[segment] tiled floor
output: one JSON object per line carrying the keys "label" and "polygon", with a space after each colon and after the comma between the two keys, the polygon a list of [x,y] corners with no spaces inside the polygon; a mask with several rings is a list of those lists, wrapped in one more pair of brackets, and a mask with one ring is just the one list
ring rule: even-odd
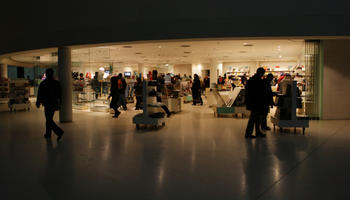
{"label": "tiled floor", "polygon": [[295,135],[293,130],[283,132],[267,132],[267,138],[248,140],[243,137],[247,119],[214,118],[211,110],[204,107],[185,105],[185,110],[180,114],[175,115],[168,119],[165,127],[159,130],[136,130],[131,118],[137,112],[133,111],[123,112],[119,119],[113,119],[109,114],[98,113],[74,112],[74,123],[59,124],[66,132],[61,143],[57,144],[55,138],[49,143],[42,137],[44,132],[44,111],[35,109],[29,112],[0,112],[0,199],[165,199],[268,199],[350,199],[349,185],[350,179],[350,134],[350,121],[311,121],[311,128],[307,129],[305,137],[299,132]]}

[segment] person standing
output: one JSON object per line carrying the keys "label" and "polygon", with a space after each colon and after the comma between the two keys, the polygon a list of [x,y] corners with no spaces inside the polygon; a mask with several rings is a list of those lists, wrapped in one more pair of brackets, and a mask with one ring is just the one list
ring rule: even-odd
{"label": "person standing", "polygon": [[192,86],[192,90],[193,104],[191,105],[197,105],[195,104],[199,101],[202,106],[203,104],[203,102],[201,96],[201,85],[199,77],[197,74],[194,74],[194,78]]}
{"label": "person standing", "polygon": [[143,109],[142,108],[142,104],[141,106],[143,95],[142,97],[143,89],[143,85],[142,81],[140,77],[139,78],[138,76],[137,81],[134,87],[135,89],[136,102],[136,106],[135,110]]}
{"label": "person standing", "polygon": [[119,73],[118,76],[118,90],[120,97],[119,96],[121,103],[121,104],[123,108],[123,110],[127,110],[126,101],[125,94],[126,86],[127,86],[126,82],[121,73]]}
{"label": "person standing", "polygon": [[[247,84],[245,88],[246,96],[246,104],[247,110],[251,111],[246,130],[245,134],[245,138],[265,137],[266,135],[262,133],[260,129],[261,121],[263,116],[264,110],[266,103],[266,96],[265,87],[266,89],[264,82],[262,78],[265,72],[265,71],[262,67],[258,68],[256,73],[247,81]],[[255,136],[252,135],[253,130],[255,125]]]}
{"label": "person standing", "polygon": [[267,117],[270,110],[270,106],[272,108],[274,104],[273,99],[274,94],[273,93],[271,87],[271,83],[274,78],[274,77],[270,72],[264,80],[266,96],[266,102],[267,104],[263,107],[265,107],[264,110],[261,127],[264,130],[271,130],[271,128],[267,126]]}
{"label": "person standing", "polygon": [[241,84],[245,86],[247,83],[246,73],[245,73],[240,77],[241,79]]}
{"label": "person standing", "polygon": [[110,105],[110,109],[111,107],[114,111],[114,115],[113,118],[118,118],[118,116],[122,113],[117,109],[120,107],[121,99],[121,94],[119,93],[118,86],[118,77],[114,76],[112,77],[111,78],[111,85],[110,94],[108,98],[112,97],[112,99]]}
{"label": "person standing", "polygon": [[61,101],[62,103],[61,88],[59,83],[56,79],[55,81],[53,77],[54,73],[53,69],[50,68],[46,70],[46,79],[40,83],[38,91],[38,94],[36,104],[37,108],[39,108],[41,104],[42,105],[44,106],[44,110],[46,121],[46,132],[43,138],[50,139],[52,131],[57,135],[57,142],[59,142],[64,132],[54,121],[53,118],[55,111],[60,109]]}

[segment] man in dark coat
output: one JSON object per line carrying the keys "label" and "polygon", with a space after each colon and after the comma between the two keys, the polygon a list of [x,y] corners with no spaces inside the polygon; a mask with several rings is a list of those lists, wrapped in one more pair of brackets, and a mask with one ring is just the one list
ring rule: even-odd
{"label": "man in dark coat", "polygon": [[59,82],[53,78],[54,70],[50,68],[46,70],[46,79],[42,82],[41,83],[38,90],[38,94],[37,98],[36,105],[39,109],[41,103],[44,107],[46,122],[46,134],[43,136],[47,139],[50,139],[52,130],[54,131],[54,132],[57,136],[57,141],[59,141],[64,133],[64,131],[54,122],[53,118],[55,111],[60,109],[61,102],[61,88]]}
{"label": "man in dark coat", "polygon": [[110,107],[114,110],[114,114],[113,118],[118,118],[118,116],[122,113],[117,109],[120,107],[121,101],[121,96],[118,89],[118,77],[114,76],[112,77],[111,78],[111,83],[110,94],[108,98],[112,97],[111,104],[110,102]]}
{"label": "man in dark coat", "polygon": [[[266,135],[261,132],[260,129],[261,122],[265,107],[266,103],[266,88],[264,82],[262,78],[265,72],[265,71],[262,67],[258,68],[256,74],[247,81],[247,84],[245,89],[246,95],[246,104],[247,110],[251,111],[250,117],[248,122],[245,134],[245,138],[265,137]],[[252,135],[253,130],[255,124],[255,136]]]}
{"label": "man in dark coat", "polygon": [[192,86],[192,92],[193,104],[191,105],[197,105],[195,104],[199,101],[202,106],[203,104],[203,102],[201,96],[201,85],[199,77],[197,74],[194,74],[194,78]]}
{"label": "man in dark coat", "polygon": [[266,97],[266,102],[267,104],[265,106],[263,115],[262,120],[261,128],[264,130],[271,130],[271,128],[267,126],[267,117],[270,110],[270,107],[273,107],[274,104],[273,99],[274,94],[272,91],[271,87],[271,83],[274,78],[274,77],[270,72],[265,79],[264,78]]}
{"label": "man in dark coat", "polygon": [[123,106],[123,110],[127,110],[126,102],[125,93],[127,85],[126,82],[121,73],[119,73],[118,76],[118,89],[120,97],[122,108]]}

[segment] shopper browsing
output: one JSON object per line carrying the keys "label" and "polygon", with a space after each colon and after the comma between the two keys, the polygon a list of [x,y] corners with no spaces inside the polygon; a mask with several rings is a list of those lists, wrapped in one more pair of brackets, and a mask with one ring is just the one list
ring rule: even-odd
{"label": "shopper browsing", "polygon": [[197,74],[194,74],[194,78],[192,86],[192,90],[193,104],[191,105],[196,105],[197,102],[200,102],[200,105],[203,105],[203,101],[201,97],[201,85],[199,77]]}
{"label": "shopper browsing", "polygon": [[[256,74],[247,81],[247,84],[245,89],[246,93],[246,104],[247,110],[250,110],[251,112],[247,126],[245,134],[245,138],[265,137],[267,135],[263,134],[260,130],[260,127],[262,119],[264,113],[264,109],[266,104],[266,92],[265,87],[266,89],[264,82],[262,78],[265,72],[265,71],[262,67],[258,68]],[[255,136],[252,135],[253,130],[255,125]]]}
{"label": "shopper browsing", "polygon": [[110,108],[112,108],[113,109],[115,114],[114,115],[113,117],[116,118],[122,113],[117,109],[121,106],[121,94],[119,92],[118,85],[118,81],[119,81],[118,77],[114,76],[111,79],[111,85],[110,94],[108,98],[112,97],[111,103],[110,104]]}
{"label": "shopper browsing", "polygon": [[64,132],[54,121],[53,118],[55,111],[60,109],[60,106],[62,101],[61,92],[61,88],[59,82],[53,78],[54,73],[53,69],[50,68],[46,70],[46,79],[43,81],[41,83],[38,90],[38,94],[36,104],[37,108],[39,108],[41,104],[44,106],[44,110],[46,121],[46,132],[43,138],[50,139],[51,137],[52,130],[57,136],[57,142],[59,142]]}
{"label": "shopper browsing", "polygon": [[142,100],[143,96],[142,95],[143,89],[143,85],[142,81],[140,77],[137,78],[137,83],[136,83],[134,88],[135,88],[136,103],[136,107],[135,110],[143,109],[142,108]]}
{"label": "shopper browsing", "polygon": [[127,110],[125,94],[127,84],[126,83],[126,82],[121,73],[120,74],[119,72],[117,81],[118,83],[118,90],[120,97],[119,96],[121,103],[122,108],[123,106],[123,110]]}
{"label": "shopper browsing", "polygon": [[270,72],[264,80],[265,86],[266,100],[266,104],[265,106],[263,115],[262,120],[261,128],[264,130],[271,130],[271,128],[267,126],[267,117],[270,110],[270,106],[272,108],[274,104],[273,99],[274,93],[272,92],[271,85],[272,80],[273,82],[274,77]]}

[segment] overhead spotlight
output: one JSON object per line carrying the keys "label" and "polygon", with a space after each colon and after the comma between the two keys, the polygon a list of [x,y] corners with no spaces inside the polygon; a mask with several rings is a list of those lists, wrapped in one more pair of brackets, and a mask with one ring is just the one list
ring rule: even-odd
{"label": "overhead spotlight", "polygon": [[162,48],[161,44],[160,46],[159,44],[158,48]]}
{"label": "overhead spotlight", "polygon": [[253,44],[249,43],[243,43],[243,46],[248,47],[253,46]]}
{"label": "overhead spotlight", "polygon": [[282,55],[279,55],[279,58],[282,58]]}

